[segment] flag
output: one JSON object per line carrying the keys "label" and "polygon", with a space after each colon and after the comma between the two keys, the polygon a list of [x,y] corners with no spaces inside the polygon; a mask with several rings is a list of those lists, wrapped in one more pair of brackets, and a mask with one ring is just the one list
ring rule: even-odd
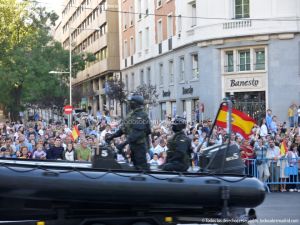
{"label": "flag", "polygon": [[286,145],[286,140],[283,140],[280,147],[280,152],[281,156],[286,155],[286,154],[288,150],[287,143]]}
{"label": "flag", "polygon": [[74,126],[72,130],[72,132],[71,137],[74,142],[77,138],[78,138],[80,133],[77,126]]}
{"label": "flag", "polygon": [[[255,120],[246,114],[238,110],[233,108],[232,111],[232,129],[233,131],[238,133],[244,137],[246,139],[248,139],[250,134],[252,133],[252,129],[256,122]],[[216,121],[216,125],[223,128],[226,128],[227,124],[227,117],[228,107],[226,106],[222,106]]]}

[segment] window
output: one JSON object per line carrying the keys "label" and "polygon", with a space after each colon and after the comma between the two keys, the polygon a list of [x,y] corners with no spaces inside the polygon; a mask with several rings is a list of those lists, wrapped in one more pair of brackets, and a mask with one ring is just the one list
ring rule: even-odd
{"label": "window", "polygon": [[238,52],[239,56],[239,71],[250,71],[251,67],[250,60],[250,49],[246,50],[242,50]]}
{"label": "window", "polygon": [[180,78],[179,76],[180,80],[180,81],[184,81],[185,79],[185,66],[184,57],[181,57],[180,60]]}
{"label": "window", "polygon": [[157,6],[158,9],[161,5],[162,7],[162,0],[157,0],[156,2],[157,2],[156,6]]}
{"label": "window", "polygon": [[141,0],[138,0],[137,5],[138,18],[139,20],[142,19],[142,13],[141,15],[142,11],[141,4]]}
{"label": "window", "polygon": [[162,85],[163,85],[163,64],[161,64],[163,63],[159,64],[159,84]]}
{"label": "window", "polygon": [[139,48],[139,51],[143,50],[142,49],[142,31],[140,31],[139,34],[139,40],[138,38],[139,42],[138,40],[139,46],[138,44]]}
{"label": "window", "polygon": [[170,60],[169,63],[169,81],[171,85],[174,81],[174,65],[173,60]]}
{"label": "window", "polygon": [[131,76],[131,86],[130,84],[131,90],[134,90],[135,86],[134,87],[135,83],[134,78],[134,73],[132,73]]}
{"label": "window", "polygon": [[193,54],[192,57],[192,71],[193,79],[199,78],[199,73],[198,54]]}
{"label": "window", "polygon": [[196,7],[196,2],[194,2],[190,4],[191,6],[191,18],[192,16],[191,20],[192,19],[191,23],[191,27],[193,27],[197,25],[197,20],[196,16],[197,18]]}
{"label": "window", "polygon": [[149,49],[149,44],[150,40],[148,39],[150,38],[149,35],[149,27],[146,27],[145,32],[145,48],[148,49]]}
{"label": "window", "polygon": [[125,77],[125,85],[127,92],[129,90],[128,87],[129,87],[128,78],[128,74],[126,74]]}
{"label": "window", "polygon": [[133,37],[130,37],[130,55],[131,57],[134,53],[134,41]]}
{"label": "window", "polygon": [[140,85],[143,85],[144,83],[144,70],[141,70],[140,73]]}
{"label": "window", "polygon": [[233,51],[226,51],[225,54],[226,59],[224,60],[226,60],[225,63],[225,72],[233,72],[234,70],[234,60]]}
{"label": "window", "polygon": [[166,107],[166,103],[160,103],[161,113],[161,120],[167,119],[166,118],[166,112],[167,114]]}
{"label": "window", "polygon": [[173,35],[173,19],[172,15],[168,15],[167,20],[167,34],[168,38],[172,37]]}
{"label": "window", "polygon": [[249,18],[250,14],[249,16],[249,0],[235,0],[235,17],[236,19],[245,18]]}
{"label": "window", "polygon": [[163,33],[162,28],[162,21],[160,20],[158,21],[157,32],[157,39],[158,43],[161,43],[163,39],[163,35],[162,37]]}
{"label": "window", "polygon": [[145,0],[143,1],[145,5],[144,4],[145,12],[145,16],[148,16],[149,11],[148,8],[148,1],[150,0]]}
{"label": "window", "polygon": [[134,15],[133,6],[130,6],[129,13],[130,26],[131,26],[135,23],[133,22],[134,20]]}
{"label": "window", "polygon": [[255,49],[255,70],[265,70],[265,49]]}
{"label": "window", "polygon": [[125,31],[128,27],[128,14],[127,13],[123,13],[124,29]]}
{"label": "window", "polygon": [[182,19],[180,14],[177,18],[177,23],[178,37],[180,37],[182,29]]}
{"label": "window", "polygon": [[147,69],[147,84],[150,85],[151,83],[151,69],[149,66]]}
{"label": "window", "polygon": [[125,40],[124,43],[124,58],[127,58],[128,56],[128,47],[127,40]]}

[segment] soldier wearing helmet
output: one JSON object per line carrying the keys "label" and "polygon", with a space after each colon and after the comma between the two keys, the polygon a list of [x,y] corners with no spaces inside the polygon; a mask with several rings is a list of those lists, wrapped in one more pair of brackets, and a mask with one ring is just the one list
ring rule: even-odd
{"label": "soldier wearing helmet", "polygon": [[190,165],[190,155],[192,152],[191,141],[186,135],[183,130],[186,126],[186,122],[185,118],[181,117],[176,117],[172,123],[171,125],[173,132],[174,130],[174,135],[168,139],[168,143],[167,145],[168,147],[166,163],[162,166],[162,169],[166,171],[175,171],[182,172],[187,171]]}
{"label": "soldier wearing helmet", "polygon": [[120,129],[116,132],[106,137],[106,141],[109,142],[115,137],[119,137],[124,134],[126,135],[126,141],[116,146],[121,153],[123,149],[128,143],[130,148],[131,154],[131,158],[136,169],[139,170],[148,170],[149,168],[146,157],[148,142],[148,137],[151,132],[150,121],[147,114],[144,110],[144,100],[143,96],[137,94],[133,94],[128,97],[128,106],[131,111],[128,115],[123,122]]}

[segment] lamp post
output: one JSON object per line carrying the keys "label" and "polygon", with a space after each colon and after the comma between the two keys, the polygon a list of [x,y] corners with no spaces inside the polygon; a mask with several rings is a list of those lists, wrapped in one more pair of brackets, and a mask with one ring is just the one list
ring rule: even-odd
{"label": "lamp post", "polygon": [[[70,27],[69,30],[69,71],[51,71],[48,73],[55,74],[69,74],[69,105],[72,106],[72,40],[71,42],[72,34],[72,30],[82,29],[80,28],[74,28]],[[72,122],[72,115],[70,115],[69,120],[69,128],[71,128]],[[100,28],[86,28],[82,30],[100,30]]]}
{"label": "lamp post", "polygon": [[[70,106],[72,106],[72,92],[71,77],[72,79],[71,74],[71,72],[69,71],[50,71],[49,74],[69,74],[69,93],[70,91],[69,100]],[[72,115],[71,113],[68,117],[68,126],[71,130],[72,120]],[[71,70],[71,65],[70,68]]]}

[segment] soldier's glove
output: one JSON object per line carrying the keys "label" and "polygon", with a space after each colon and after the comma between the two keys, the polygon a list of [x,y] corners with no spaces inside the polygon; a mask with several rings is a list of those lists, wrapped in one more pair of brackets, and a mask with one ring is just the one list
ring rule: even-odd
{"label": "soldier's glove", "polygon": [[109,143],[114,139],[114,135],[109,133],[108,132],[105,136],[105,142]]}

